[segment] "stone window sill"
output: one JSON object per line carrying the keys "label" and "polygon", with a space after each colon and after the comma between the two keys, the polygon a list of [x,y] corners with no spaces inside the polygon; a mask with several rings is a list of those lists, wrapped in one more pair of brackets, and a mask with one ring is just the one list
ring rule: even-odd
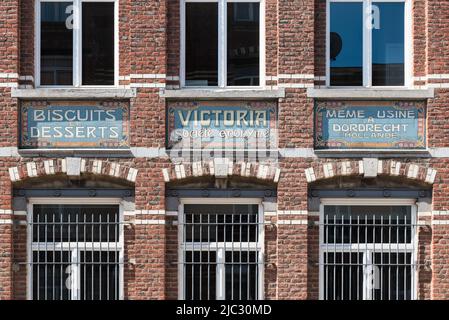
{"label": "stone window sill", "polygon": [[274,99],[281,98],[285,97],[285,90],[282,88],[271,90],[273,89],[203,89],[205,88],[192,89],[188,89],[166,90],[161,93],[161,97],[169,99],[221,99],[219,98],[228,99],[240,100],[257,99]]}
{"label": "stone window sill", "polygon": [[21,89],[13,88],[11,95],[13,98],[28,99],[128,99],[136,96],[136,89],[107,88],[47,88],[25,89]]}
{"label": "stone window sill", "polygon": [[426,89],[382,88],[357,88],[353,89],[345,88],[324,88],[320,89],[316,88],[308,88],[307,95],[309,98],[324,99],[350,99],[373,100],[402,99],[423,99],[434,98],[434,88]]}

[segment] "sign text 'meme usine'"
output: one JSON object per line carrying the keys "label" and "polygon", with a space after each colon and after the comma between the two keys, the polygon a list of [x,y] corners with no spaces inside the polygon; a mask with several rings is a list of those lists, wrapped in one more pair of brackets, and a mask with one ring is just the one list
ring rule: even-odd
{"label": "sign text 'meme usine'", "polygon": [[426,110],[423,102],[364,102],[352,101],[344,102],[340,101],[336,102],[317,102],[315,109],[315,148],[320,149],[426,149]]}

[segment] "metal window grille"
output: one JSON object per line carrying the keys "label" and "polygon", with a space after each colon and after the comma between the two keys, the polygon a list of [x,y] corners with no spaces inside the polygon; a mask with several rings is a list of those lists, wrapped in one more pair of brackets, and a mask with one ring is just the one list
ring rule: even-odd
{"label": "metal window grille", "polygon": [[232,205],[184,204],[184,213],[180,219],[179,229],[181,242],[180,255],[182,277],[181,298],[188,300],[196,299],[221,300],[225,299],[252,300],[262,298],[262,289],[263,255],[262,251],[263,237],[262,230],[263,218],[259,211],[259,205]]}
{"label": "metal window grille", "polygon": [[28,229],[31,249],[29,256],[30,298],[38,300],[112,300],[120,298],[120,274],[122,267],[122,246],[121,235],[122,231],[118,205],[72,205],[34,204],[32,213],[28,219]]}
{"label": "metal window grille", "polygon": [[327,300],[408,300],[416,298],[416,248],[415,244],[416,222],[414,206],[342,206],[324,205],[324,211],[321,216],[320,229],[320,276],[321,298]]}

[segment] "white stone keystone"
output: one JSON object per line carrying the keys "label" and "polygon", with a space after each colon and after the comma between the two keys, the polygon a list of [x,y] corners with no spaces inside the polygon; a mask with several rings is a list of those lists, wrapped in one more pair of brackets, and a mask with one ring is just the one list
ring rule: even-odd
{"label": "white stone keystone", "polygon": [[67,173],[67,175],[72,176],[80,176],[81,172],[80,170],[81,168],[81,158],[66,157]]}
{"label": "white stone keystone", "polygon": [[380,161],[376,158],[365,158],[363,159],[364,177],[367,178],[372,178],[377,177],[378,171],[378,161]]}

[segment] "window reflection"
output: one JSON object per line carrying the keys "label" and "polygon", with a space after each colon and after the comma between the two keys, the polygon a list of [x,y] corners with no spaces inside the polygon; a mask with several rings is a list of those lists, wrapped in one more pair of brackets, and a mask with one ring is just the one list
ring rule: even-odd
{"label": "window reflection", "polygon": [[372,4],[378,8],[379,18],[379,28],[373,28],[372,33],[372,82],[373,86],[399,86],[404,85],[404,3],[392,3],[376,2]]}
{"label": "window reflection", "polygon": [[363,86],[363,43],[363,3],[338,2],[340,3],[330,3],[330,29],[331,33],[330,40],[330,85],[335,86]]}
{"label": "window reflection", "polygon": [[186,3],[186,65],[185,84],[188,86],[218,86],[218,3]]}
{"label": "window reflection", "polygon": [[72,85],[73,73],[73,31],[70,24],[69,16],[71,13],[72,2],[46,2],[41,4],[41,57],[40,70],[41,68],[40,81],[41,85]]}
{"label": "window reflection", "polygon": [[228,3],[227,12],[228,16],[227,47],[227,85],[232,86],[259,86],[259,3]]}

